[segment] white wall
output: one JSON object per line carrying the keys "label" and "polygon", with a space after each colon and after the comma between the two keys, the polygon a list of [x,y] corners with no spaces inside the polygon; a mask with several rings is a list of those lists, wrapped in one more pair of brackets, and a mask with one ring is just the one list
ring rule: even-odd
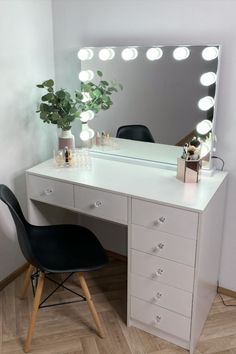
{"label": "white wall", "polygon": [[235,130],[236,126],[235,115],[235,96],[236,68],[235,64],[236,56],[236,23],[235,19],[236,7],[236,2],[228,0],[114,0],[54,0],[53,5],[55,45],[55,69],[58,86],[74,89],[78,86],[77,75],[79,67],[76,55],[78,48],[82,46],[125,45],[149,45],[157,43],[172,44],[186,43],[191,44],[201,44],[218,43],[223,45],[216,130],[218,137],[217,154],[225,160],[225,167],[230,173],[226,210],[224,238],[220,279],[220,285],[236,291],[236,259],[235,255],[236,247],[236,223],[235,212],[236,190],[236,160],[235,155],[236,147]]}
{"label": "white wall", "polygon": [[[6,184],[14,190],[20,201],[25,212],[26,200],[24,170],[52,155],[52,139],[54,130],[42,123],[35,112],[41,93],[34,85],[50,77],[54,77],[53,47],[52,34],[52,13],[50,0],[40,0],[36,1],[26,0],[0,0],[0,121],[0,149],[1,153],[0,170],[0,183]],[[0,281],[25,262],[19,249],[12,218],[4,204],[0,202]]]}

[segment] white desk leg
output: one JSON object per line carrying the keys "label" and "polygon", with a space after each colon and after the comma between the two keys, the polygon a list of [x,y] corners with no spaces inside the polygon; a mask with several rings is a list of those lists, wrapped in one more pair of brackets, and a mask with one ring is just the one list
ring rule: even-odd
{"label": "white desk leg", "polygon": [[131,269],[131,234],[132,230],[131,223],[131,204],[131,197],[129,197],[128,200],[128,233],[127,240],[128,244],[127,251],[127,325],[129,328],[130,324],[130,295],[130,285],[131,279],[130,281]]}

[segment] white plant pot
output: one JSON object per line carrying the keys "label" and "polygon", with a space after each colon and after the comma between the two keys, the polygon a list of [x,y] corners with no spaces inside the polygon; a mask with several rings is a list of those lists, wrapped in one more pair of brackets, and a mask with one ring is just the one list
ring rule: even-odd
{"label": "white plant pot", "polygon": [[67,131],[61,130],[61,134],[59,135],[58,142],[58,148],[61,149],[65,149],[63,148],[68,147],[68,149],[74,149],[75,147],[75,140],[74,136],[71,132],[71,130],[65,130]]}

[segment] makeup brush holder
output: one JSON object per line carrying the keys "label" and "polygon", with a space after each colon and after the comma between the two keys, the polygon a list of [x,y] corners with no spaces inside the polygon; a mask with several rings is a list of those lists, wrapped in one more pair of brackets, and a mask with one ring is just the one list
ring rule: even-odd
{"label": "makeup brush holder", "polygon": [[196,183],[199,181],[199,177],[201,166],[201,160],[186,160],[181,158],[177,158],[177,179],[178,179],[185,183]]}

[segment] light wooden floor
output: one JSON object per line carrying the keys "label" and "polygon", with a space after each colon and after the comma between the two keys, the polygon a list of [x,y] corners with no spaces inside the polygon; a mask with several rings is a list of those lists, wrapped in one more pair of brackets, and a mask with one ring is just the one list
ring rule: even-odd
{"label": "light wooden floor", "polygon": [[[187,354],[188,352],[163,340],[157,338],[133,327],[127,328],[125,324],[126,302],[126,263],[114,259],[109,266],[100,271],[94,273],[87,277],[88,283],[104,327],[106,338],[102,340],[96,335],[91,317],[86,303],[79,303],[48,308],[39,310],[31,353],[36,354],[176,354]],[[22,346],[28,324],[32,301],[31,288],[25,301],[17,298],[22,282],[22,275],[0,292],[0,354],[23,354]],[[195,354],[209,353],[226,354],[236,354],[236,307],[225,307],[217,296],[205,326]],[[72,296],[62,289],[54,299],[68,299]],[[71,278],[70,283],[71,288],[78,290],[75,279]],[[236,300],[224,296],[227,302],[236,304]],[[45,293],[54,286],[48,284]]]}

